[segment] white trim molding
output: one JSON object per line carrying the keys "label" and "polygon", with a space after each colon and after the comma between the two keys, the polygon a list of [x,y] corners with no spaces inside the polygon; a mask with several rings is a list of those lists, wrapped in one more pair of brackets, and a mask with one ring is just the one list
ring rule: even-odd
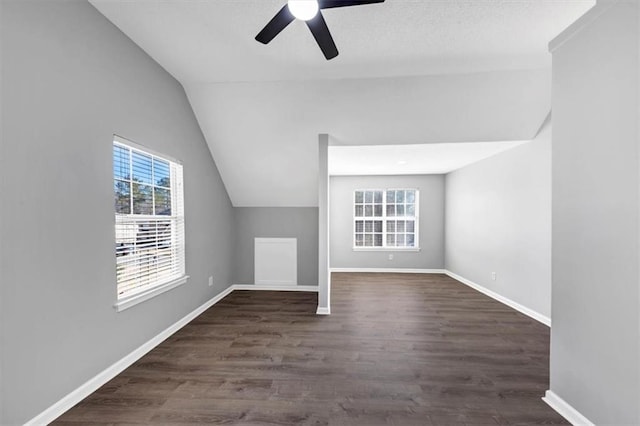
{"label": "white trim molding", "polygon": [[499,294],[480,285],[474,282],[445,269],[445,274],[454,279],[488,296],[542,323],[551,328],[551,319],[548,317]]}
{"label": "white trim molding", "polygon": [[318,315],[330,315],[330,307],[322,307],[318,306],[316,313]]}
{"label": "white trim molding", "polygon": [[352,251],[357,252],[387,252],[391,253],[404,252],[419,252],[421,251],[420,247],[352,247]]}
{"label": "white trim molding", "polygon": [[[273,286],[239,285],[230,286],[149,340],[133,351],[81,385],[25,424],[25,426],[36,426],[50,423],[119,374],[176,332],[231,293],[236,290],[306,291],[311,292],[318,292],[318,286]],[[330,314],[327,308],[318,308],[318,314],[326,315]],[[326,313],[320,311],[320,309],[326,309]]]}
{"label": "white trim molding", "polygon": [[404,268],[330,268],[330,272],[335,272],[340,273],[344,272],[349,273],[413,273],[420,274],[418,273],[427,274],[444,274],[446,273],[444,269],[426,269]]}
{"label": "white trim molding", "polygon": [[318,286],[300,285],[277,285],[255,284],[235,284],[230,287],[233,290],[245,290],[268,291],[287,291],[310,292],[318,292]]}
{"label": "white trim molding", "polygon": [[587,419],[587,418],[551,390],[547,390],[542,400],[562,416],[574,426],[595,426],[595,424]]}
{"label": "white trim molding", "polygon": [[221,300],[233,291],[232,287],[229,287],[190,313],[173,324],[145,343],[92,378],[48,408],[40,414],[26,423],[25,426],[34,426],[50,423],[126,369],[169,337],[205,311],[212,306]]}
{"label": "white trim molding", "polygon": [[189,278],[188,274],[179,278],[159,286],[153,287],[145,291],[123,299],[116,302],[114,306],[117,312],[120,312],[152,298],[186,283]]}

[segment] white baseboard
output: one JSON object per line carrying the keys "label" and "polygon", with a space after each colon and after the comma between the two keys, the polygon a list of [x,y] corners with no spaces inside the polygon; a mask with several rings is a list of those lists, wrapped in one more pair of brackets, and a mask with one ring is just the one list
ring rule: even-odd
{"label": "white baseboard", "polygon": [[564,400],[552,391],[551,390],[547,390],[542,400],[546,403],[574,426],[595,426],[594,424]]}
{"label": "white baseboard", "polygon": [[311,292],[318,292],[318,286],[298,285],[267,285],[261,284],[257,285],[251,284],[235,284],[231,286],[232,290],[247,290],[270,291],[288,291]]}
{"label": "white baseboard", "polygon": [[322,307],[318,306],[316,313],[318,315],[330,315],[330,307]]}
{"label": "white baseboard", "polygon": [[512,300],[467,279],[445,269],[444,273],[450,277],[484,294],[518,311],[550,327],[551,327],[551,319],[548,317],[522,305]]}
{"label": "white baseboard", "polygon": [[[236,284],[229,287],[184,317],[179,320],[139,347],[92,378],[29,421],[24,426],[36,426],[50,423],[112,379],[180,329],[235,290],[260,290],[283,291],[297,291],[318,292],[318,286],[275,286],[244,284]],[[326,313],[318,308],[318,314],[328,314],[328,307]]]}
{"label": "white baseboard", "polygon": [[30,426],[42,425],[50,423],[109,381],[115,377],[173,334],[215,304],[231,293],[233,289],[229,287],[181,319],[176,322],[142,345],[92,378],[51,406],[40,414],[24,424]]}
{"label": "white baseboard", "polygon": [[442,269],[425,269],[403,268],[330,268],[330,272],[336,272],[359,273],[413,273],[436,274],[444,274],[446,270]]}

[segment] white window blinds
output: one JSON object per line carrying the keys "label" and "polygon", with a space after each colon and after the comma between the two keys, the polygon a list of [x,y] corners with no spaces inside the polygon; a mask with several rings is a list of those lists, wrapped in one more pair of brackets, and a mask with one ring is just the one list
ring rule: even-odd
{"label": "white window blinds", "polygon": [[185,276],[184,217],[182,166],[177,163],[122,143],[118,138],[113,145],[113,159],[115,210],[115,252],[118,301],[137,295]]}

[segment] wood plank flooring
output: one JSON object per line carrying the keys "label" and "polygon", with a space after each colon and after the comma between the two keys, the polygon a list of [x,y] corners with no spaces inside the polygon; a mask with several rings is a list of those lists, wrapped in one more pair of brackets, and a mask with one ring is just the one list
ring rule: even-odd
{"label": "wood plank flooring", "polygon": [[235,291],[54,422],[59,425],[128,424],[323,425],[518,425],[567,423],[540,399],[548,387],[549,328],[443,275],[409,274],[333,274],[331,316],[316,316],[317,297],[316,293]]}

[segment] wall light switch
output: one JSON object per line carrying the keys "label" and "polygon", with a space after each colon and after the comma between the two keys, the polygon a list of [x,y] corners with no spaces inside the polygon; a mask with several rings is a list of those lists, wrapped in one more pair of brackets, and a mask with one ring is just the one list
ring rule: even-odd
{"label": "wall light switch", "polygon": [[492,272],[491,275],[492,280],[495,281],[497,277],[497,276],[496,272]]}
{"label": "wall light switch", "polygon": [[393,254],[389,254],[388,256],[388,260],[391,260],[389,261],[393,260],[394,256]]}
{"label": "wall light switch", "polygon": [[208,281],[208,285],[211,286],[213,286],[213,276],[210,276]]}

